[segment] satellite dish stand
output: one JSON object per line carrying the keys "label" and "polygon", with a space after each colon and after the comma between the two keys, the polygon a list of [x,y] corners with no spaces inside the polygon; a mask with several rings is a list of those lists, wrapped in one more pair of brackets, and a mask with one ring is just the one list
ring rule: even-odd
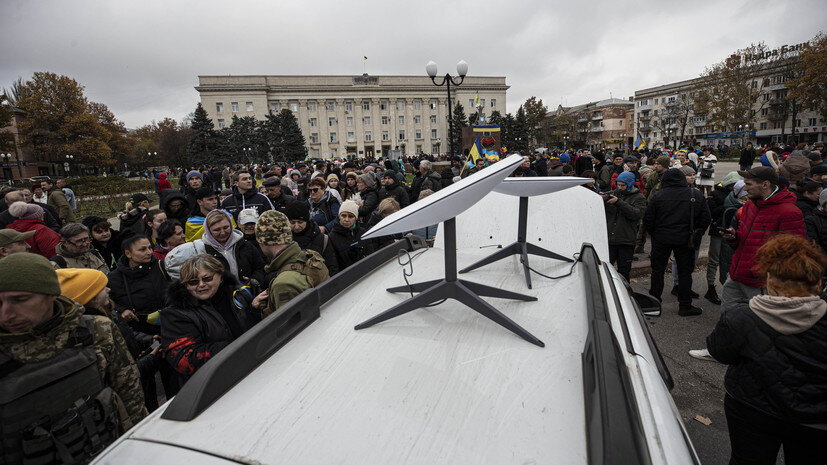
{"label": "satellite dish stand", "polygon": [[444,279],[430,281],[386,289],[390,292],[418,292],[420,293],[355,326],[356,330],[366,328],[417,309],[448,299],[455,299],[531,343],[544,348],[544,343],[484,300],[480,296],[493,297],[535,302],[538,298],[456,278],[457,276],[456,219],[452,218],[444,221],[444,231],[445,275]]}
{"label": "satellite dish stand", "polygon": [[528,242],[527,239],[528,197],[519,196],[519,212],[517,241],[509,245],[465,268],[459,271],[465,273],[513,255],[520,255],[520,260],[523,266],[527,285],[530,290],[532,286],[528,261],[528,254],[536,255],[559,260],[566,262],[573,262],[573,260]]}

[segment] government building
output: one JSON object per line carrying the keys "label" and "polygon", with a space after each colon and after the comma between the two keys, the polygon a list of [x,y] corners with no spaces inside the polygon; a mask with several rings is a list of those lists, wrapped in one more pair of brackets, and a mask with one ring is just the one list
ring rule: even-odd
{"label": "government building", "polygon": [[[268,113],[289,109],[294,113],[305,138],[308,154],[313,158],[349,156],[359,157],[386,156],[396,149],[406,156],[424,153],[439,154],[449,152],[447,88],[435,86],[427,76],[374,76],[364,75],[318,76],[281,75],[255,76],[199,76],[199,84],[196,88],[200,95],[202,105],[218,129],[229,126],[233,117],[252,116],[262,121]],[[467,76],[460,87],[452,86],[451,98],[464,106],[466,116],[474,112],[474,101],[477,91],[486,116],[497,109],[503,116],[506,112],[506,77]]]}

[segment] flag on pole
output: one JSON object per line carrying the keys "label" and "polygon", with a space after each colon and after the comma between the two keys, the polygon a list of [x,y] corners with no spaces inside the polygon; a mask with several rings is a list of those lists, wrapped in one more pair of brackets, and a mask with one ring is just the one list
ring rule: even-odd
{"label": "flag on pole", "polygon": [[474,144],[472,146],[469,152],[469,157],[473,164],[476,164],[477,160],[482,157],[482,149],[481,145],[480,136],[478,135],[475,140]]}
{"label": "flag on pole", "polygon": [[475,107],[479,107],[480,105],[480,101],[479,94],[478,90],[475,95],[474,104]]}
{"label": "flag on pole", "polygon": [[641,136],[639,131],[638,131],[636,139],[634,143],[634,149],[637,150],[641,149],[646,147],[646,143],[644,139]]}
{"label": "flag on pole", "polygon": [[367,60],[368,59],[367,56],[363,56],[364,60]]}

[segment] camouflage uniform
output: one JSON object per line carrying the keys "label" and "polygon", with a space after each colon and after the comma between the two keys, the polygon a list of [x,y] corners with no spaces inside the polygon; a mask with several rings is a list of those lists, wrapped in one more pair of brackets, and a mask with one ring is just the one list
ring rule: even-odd
{"label": "camouflage uniform", "polygon": [[282,212],[271,210],[262,214],[256,224],[256,238],[261,244],[270,245],[289,245],[276,254],[265,269],[269,279],[268,294],[268,304],[262,311],[262,319],[272,313],[298,295],[319,283],[309,278],[303,271],[308,253],[314,254],[314,261],[320,267],[314,275],[327,276],[316,280],[323,280],[329,278],[328,272],[320,255],[314,251],[302,251],[298,244],[292,241],[292,234],[288,218]]}
{"label": "camouflage uniform", "polygon": [[55,247],[56,256],[50,259],[55,269],[68,268],[79,268],[92,269],[100,271],[106,275],[110,271],[108,266],[99,253],[91,244],[87,251],[81,254],[77,255],[72,254],[63,249],[62,244],[57,244]]}
{"label": "camouflage uniform", "polygon": [[[120,421],[124,432],[147,415],[138,369],[127,349],[124,339],[113,321],[104,317],[94,316],[94,343],[99,373],[105,385],[113,389],[113,405],[122,404],[125,410],[126,417],[121,416]],[[64,347],[72,330],[77,327],[84,310],[79,304],[61,295],[55,302],[55,316],[30,332],[22,333],[8,333],[0,331],[0,350],[13,359],[22,363],[33,363],[45,361],[56,356]]]}

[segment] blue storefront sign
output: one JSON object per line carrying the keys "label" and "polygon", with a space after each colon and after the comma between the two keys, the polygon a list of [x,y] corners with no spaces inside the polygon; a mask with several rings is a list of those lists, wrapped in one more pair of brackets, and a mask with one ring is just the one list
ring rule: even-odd
{"label": "blue storefront sign", "polygon": [[701,137],[704,139],[733,139],[746,136],[749,137],[755,137],[756,133],[755,131],[751,131],[747,133],[743,131],[737,131],[735,132],[728,132],[708,134],[703,134]]}

